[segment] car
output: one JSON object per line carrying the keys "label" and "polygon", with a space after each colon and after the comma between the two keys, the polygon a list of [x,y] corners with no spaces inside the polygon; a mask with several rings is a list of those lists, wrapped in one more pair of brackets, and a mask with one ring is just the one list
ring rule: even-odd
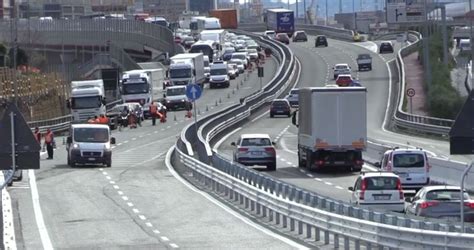
{"label": "car", "polygon": [[351,75],[349,74],[340,74],[337,76],[336,83],[339,87],[344,87],[351,86],[353,82],[353,79]]}
{"label": "car", "polygon": [[232,54],[235,52],[235,48],[231,47],[226,47],[223,49],[222,60],[224,61],[228,61],[232,58]]}
{"label": "car", "polygon": [[231,64],[235,64],[237,65],[238,73],[241,74],[239,73],[244,73],[245,69],[244,61],[240,59],[235,58],[230,60],[227,62]]}
{"label": "car", "polygon": [[428,160],[427,152],[420,148],[410,149],[395,148],[386,151],[384,154],[380,163],[376,163],[375,165],[385,171],[390,171],[396,174],[401,178],[403,189],[411,189],[418,190],[430,183],[430,177],[429,172],[431,167]]}
{"label": "car", "polygon": [[232,63],[229,63],[227,64],[228,68],[228,74],[230,78],[230,79],[234,79],[239,75],[239,71],[236,64]]}
{"label": "car", "polygon": [[188,49],[192,46],[195,42],[194,38],[190,36],[187,36],[183,37],[181,42],[182,46],[183,46]]}
{"label": "car", "polygon": [[292,116],[291,115],[291,107],[289,101],[286,99],[274,99],[271,104],[270,107],[270,117],[272,117],[272,118],[276,115],[284,115],[288,117]]}
{"label": "car", "polygon": [[267,170],[274,171],[276,170],[276,154],[275,143],[271,141],[269,134],[242,134],[236,142],[232,142],[231,145],[235,147],[233,157],[234,161],[246,166],[263,165],[267,166]]}
{"label": "car", "polygon": [[338,75],[341,74],[351,74],[351,68],[348,64],[344,63],[340,63],[342,64],[336,64],[333,68],[334,72],[333,73],[334,79],[337,79]]}
{"label": "car", "polygon": [[255,49],[249,49],[248,47],[247,51],[251,62],[252,61],[257,61],[258,59],[258,51]]}
{"label": "car", "polygon": [[324,47],[328,47],[328,44],[326,36],[322,35],[318,35],[317,37],[316,35],[315,42],[315,47],[324,46]]}
{"label": "car", "polygon": [[399,212],[404,212],[404,195],[399,176],[390,172],[377,171],[375,172],[362,172],[356,180],[354,186],[347,188],[352,192],[350,200],[350,203],[357,206],[365,208],[371,208]]}
{"label": "car", "polygon": [[231,61],[233,59],[238,59],[242,60],[242,61],[244,65],[244,67],[246,70],[250,62],[247,52],[234,52],[231,57]]}
{"label": "car", "polygon": [[287,97],[286,98],[289,102],[292,108],[293,107],[298,107],[299,105],[299,90],[298,88],[294,88],[292,89],[291,89]]}
{"label": "car", "polygon": [[292,41],[295,42],[301,41],[306,42],[307,42],[307,36],[305,32],[306,31],[295,31],[294,35],[293,33]]}
{"label": "car", "polygon": [[381,42],[379,48],[379,52],[380,54],[387,53],[393,53],[394,51],[393,45],[392,42],[388,41],[383,41],[385,42]]}
{"label": "car", "polygon": [[283,33],[277,33],[275,37],[275,41],[276,40],[283,43],[288,45],[290,43],[290,39],[288,35],[289,34]]}
{"label": "car", "polygon": [[274,37],[275,39],[276,32],[272,30],[268,30],[266,31],[265,31],[264,35],[269,37],[273,39]]}
{"label": "car", "polygon": [[[461,188],[458,186],[434,185],[424,187],[418,191],[414,197],[407,197],[406,200],[408,203],[405,210],[406,214],[410,214],[418,216],[451,220],[460,221],[460,204]],[[463,193],[464,207],[464,222],[474,222],[474,200],[471,199],[468,193],[464,191]]]}

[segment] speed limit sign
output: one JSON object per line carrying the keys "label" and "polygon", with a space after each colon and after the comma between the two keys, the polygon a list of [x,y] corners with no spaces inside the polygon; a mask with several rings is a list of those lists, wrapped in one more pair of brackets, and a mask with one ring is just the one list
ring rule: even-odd
{"label": "speed limit sign", "polygon": [[406,93],[408,97],[412,97],[415,96],[415,90],[412,88],[408,88],[410,89],[407,89]]}

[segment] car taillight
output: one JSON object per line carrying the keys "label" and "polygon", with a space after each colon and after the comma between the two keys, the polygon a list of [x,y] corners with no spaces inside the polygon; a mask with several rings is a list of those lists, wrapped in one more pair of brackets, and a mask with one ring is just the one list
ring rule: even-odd
{"label": "car taillight", "polygon": [[421,208],[424,209],[428,208],[429,207],[438,205],[438,202],[432,201],[425,201],[427,202],[422,202],[420,205]]}
{"label": "car taillight", "polygon": [[464,205],[472,209],[474,209],[474,202],[465,202]]}
{"label": "car taillight", "polygon": [[266,152],[272,154],[276,154],[275,149],[272,147],[266,147],[265,150]]}
{"label": "car taillight", "polygon": [[248,150],[248,148],[239,148],[238,151],[241,152],[247,152]]}
{"label": "car taillight", "polygon": [[355,165],[363,165],[364,161],[362,160],[356,160],[355,163]]}
{"label": "car taillight", "polygon": [[324,161],[323,160],[319,160],[314,163],[317,165],[323,165],[324,163]]}
{"label": "car taillight", "polygon": [[359,200],[364,200],[365,198],[365,192],[367,188],[367,184],[366,179],[363,179],[361,185],[361,189],[359,198],[361,199]]}
{"label": "car taillight", "polygon": [[399,193],[400,199],[404,199],[404,195],[403,190],[401,185],[401,181],[399,178],[397,181],[397,188],[399,191]]}

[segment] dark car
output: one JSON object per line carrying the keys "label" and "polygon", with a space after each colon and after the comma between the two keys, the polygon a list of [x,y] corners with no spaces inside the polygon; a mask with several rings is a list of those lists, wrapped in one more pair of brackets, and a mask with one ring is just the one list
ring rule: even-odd
{"label": "dark car", "polygon": [[187,49],[191,47],[195,42],[194,38],[190,36],[185,36],[187,37],[182,38],[181,44],[186,48],[187,48]]}
{"label": "dark car", "polygon": [[[405,212],[408,214],[413,214],[418,216],[443,219],[454,221],[460,221],[460,204],[461,196],[460,187],[456,186],[436,185],[434,186],[426,186],[419,190],[413,198],[405,198],[408,203]],[[464,208],[464,222],[474,222],[474,200],[470,199],[468,192],[463,192]]]}
{"label": "dark car", "polygon": [[293,42],[304,41],[302,42],[307,42],[307,36],[305,32],[306,31],[296,31],[293,36],[292,39]]}
{"label": "dark car", "polygon": [[393,53],[394,51],[392,43],[389,41],[385,41],[387,42],[381,42],[379,49],[379,52],[380,54],[385,53]]}
{"label": "dark car", "polygon": [[274,99],[271,104],[270,109],[270,117],[274,117],[276,115],[284,115],[288,117],[292,116],[291,115],[291,107],[289,101],[286,99]]}
{"label": "dark car", "polygon": [[279,33],[277,34],[276,34],[275,38],[276,40],[286,44],[288,45],[290,43],[290,39],[288,35],[289,34],[283,33]]}
{"label": "dark car", "polygon": [[222,55],[222,59],[223,61],[227,61],[231,60],[232,56],[233,53],[235,53],[231,51],[227,51]]}
{"label": "dark car", "polygon": [[328,46],[328,44],[326,36],[320,35],[315,38],[315,47],[323,46],[326,47]]}

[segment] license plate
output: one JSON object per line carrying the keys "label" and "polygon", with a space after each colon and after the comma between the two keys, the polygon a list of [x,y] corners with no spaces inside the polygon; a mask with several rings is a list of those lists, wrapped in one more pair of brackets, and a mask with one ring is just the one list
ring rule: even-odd
{"label": "license plate", "polygon": [[263,153],[261,152],[252,152],[252,155],[260,155]]}
{"label": "license plate", "polygon": [[378,195],[380,196],[374,196],[374,200],[389,200],[390,198],[390,196],[388,195],[383,195],[385,196]]}
{"label": "license plate", "polygon": [[88,158],[89,161],[95,161],[97,159],[95,158]]}

